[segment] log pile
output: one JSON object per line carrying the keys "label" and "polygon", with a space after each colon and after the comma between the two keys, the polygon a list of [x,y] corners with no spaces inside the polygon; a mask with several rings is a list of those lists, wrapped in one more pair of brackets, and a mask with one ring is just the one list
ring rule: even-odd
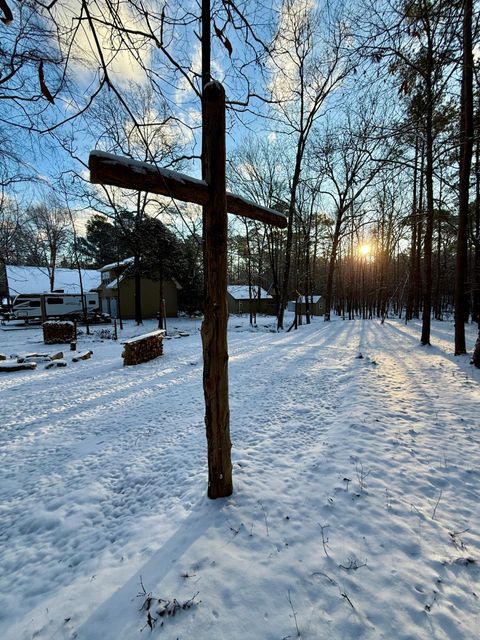
{"label": "log pile", "polygon": [[76,340],[76,324],[70,321],[47,321],[42,324],[44,341],[45,344],[62,344],[69,343]]}
{"label": "log pile", "polygon": [[65,361],[63,352],[59,351],[52,354],[44,353],[29,353],[21,355],[12,354],[8,359],[5,357],[0,359],[0,371],[5,372],[12,372],[17,371],[32,370],[36,369],[38,363],[45,363],[45,369],[49,369],[55,367],[63,367],[67,366],[67,362]]}
{"label": "log pile", "polygon": [[140,364],[156,358],[163,354],[163,341],[165,330],[158,330],[129,340],[124,343],[124,350],[122,354],[124,361],[124,366]]}

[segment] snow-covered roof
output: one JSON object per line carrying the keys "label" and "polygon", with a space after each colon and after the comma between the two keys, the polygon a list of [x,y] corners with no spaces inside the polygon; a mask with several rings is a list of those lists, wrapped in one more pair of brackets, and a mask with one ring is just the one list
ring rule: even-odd
{"label": "snow-covered roof", "polygon": [[[127,276],[128,278],[128,274],[124,273],[123,273],[117,278],[116,278],[110,282],[106,285],[106,288],[109,289],[113,290],[118,288],[120,282],[122,282]],[[182,287],[178,281],[173,277],[169,279],[172,280],[177,290],[182,290]]]}
{"label": "snow-covered roof", "polygon": [[[246,300],[250,299],[249,289],[249,285],[229,285],[227,288],[228,293],[236,300]],[[272,297],[262,288],[260,288],[260,299],[272,299]],[[253,299],[258,298],[258,286],[252,286],[251,291],[251,295]]]}
{"label": "snow-covered roof", "polygon": [[[17,294],[38,293],[50,293],[50,283],[48,271],[46,267],[16,266],[6,265],[5,267],[9,292],[10,297]],[[78,269],[55,268],[54,290],[62,290],[66,293],[80,293],[80,287]],[[81,269],[82,281],[84,291],[91,291],[100,285],[101,276],[99,271],[90,269]]]}
{"label": "snow-covered roof", "polygon": [[134,257],[130,257],[125,259],[118,262],[111,263],[104,266],[100,269],[101,272],[108,271],[116,268],[119,266],[127,266],[133,263],[134,261]]}
{"label": "snow-covered roof", "polygon": [[[308,296],[308,299],[309,303],[318,303],[322,296],[320,295],[314,295],[312,296]],[[297,299],[302,303],[305,303],[305,296],[302,296]],[[291,301],[291,302],[295,302],[295,300]]]}

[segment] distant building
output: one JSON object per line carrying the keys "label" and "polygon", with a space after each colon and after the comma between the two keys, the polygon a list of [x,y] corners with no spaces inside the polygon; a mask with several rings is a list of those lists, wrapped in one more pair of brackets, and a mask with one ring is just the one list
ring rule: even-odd
{"label": "distant building", "polygon": [[[0,298],[11,302],[17,294],[34,294],[51,293],[49,270],[45,267],[0,265]],[[77,293],[81,292],[79,273],[77,269],[56,268],[54,274],[54,284],[53,291],[64,293]],[[84,292],[92,291],[98,287],[101,277],[100,271],[89,269],[81,269],[82,284]]]}
{"label": "distant building", "polygon": [[[325,310],[325,306],[324,299],[319,295],[315,295],[311,296],[308,296],[309,310],[310,315],[317,316],[323,315]],[[299,297],[300,306],[299,313],[305,316],[306,312],[306,301],[305,296]],[[293,312],[295,311],[295,301],[293,300],[288,302],[287,309]]]}
{"label": "distant building", "polygon": [[250,313],[250,310],[255,313],[260,313],[264,314],[275,315],[275,309],[274,300],[272,296],[268,294],[265,290],[256,286],[252,286],[250,290],[248,285],[228,285],[227,292],[228,311],[232,314],[239,314]]}
{"label": "distant building", "polygon": [[[114,318],[118,317],[118,300],[120,296],[120,310],[122,318],[135,318],[135,285],[132,270],[134,257],[106,265],[101,268],[101,283],[96,289],[99,294],[101,312],[110,314]],[[160,310],[160,281],[145,277],[141,277],[141,305],[143,318],[151,318],[156,317]],[[177,317],[178,309],[177,294],[181,287],[175,279],[171,278],[163,280],[163,296],[165,301],[166,313],[168,317]]]}

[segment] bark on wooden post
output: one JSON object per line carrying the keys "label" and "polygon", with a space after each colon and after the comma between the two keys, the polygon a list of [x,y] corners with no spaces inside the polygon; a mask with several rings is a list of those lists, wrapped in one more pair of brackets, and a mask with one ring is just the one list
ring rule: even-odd
{"label": "bark on wooden post", "polygon": [[217,82],[210,82],[205,86],[203,94],[205,154],[205,180],[209,186],[209,198],[204,207],[203,223],[205,286],[205,302],[204,319],[201,332],[202,336],[204,367],[203,380],[206,412],[205,417],[207,441],[209,477],[208,482],[208,496],[213,499],[231,495],[233,489],[232,480],[231,447],[229,422],[227,326],[228,316],[226,293],[227,289],[227,221],[225,124],[225,94],[222,85]]}

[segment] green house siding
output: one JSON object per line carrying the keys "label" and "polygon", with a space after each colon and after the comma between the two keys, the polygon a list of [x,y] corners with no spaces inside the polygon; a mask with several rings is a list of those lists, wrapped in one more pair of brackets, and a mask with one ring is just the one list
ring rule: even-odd
{"label": "green house siding", "polygon": [[[142,278],[141,283],[141,299],[142,317],[146,319],[156,317],[160,308],[160,282]],[[120,302],[122,318],[129,319],[135,317],[135,286],[133,278],[126,278],[120,282]],[[169,280],[163,282],[163,292],[166,308],[166,315],[169,317],[176,317],[178,312],[177,297],[177,288],[173,281]],[[116,307],[118,296],[117,287],[109,288],[103,283],[98,290],[102,305],[102,311],[113,314]]]}

